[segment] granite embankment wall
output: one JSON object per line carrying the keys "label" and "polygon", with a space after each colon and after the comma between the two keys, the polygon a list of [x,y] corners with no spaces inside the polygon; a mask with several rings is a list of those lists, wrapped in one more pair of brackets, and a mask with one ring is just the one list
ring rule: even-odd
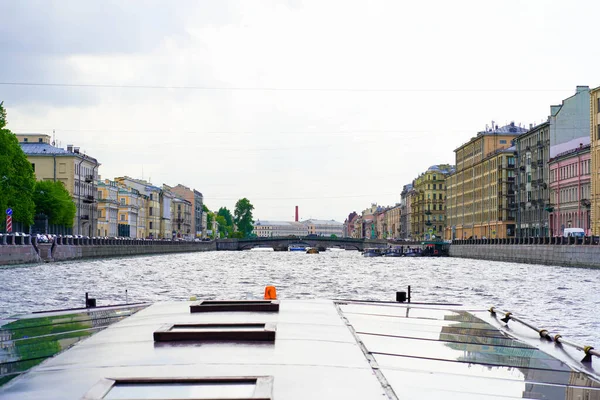
{"label": "granite embankment wall", "polygon": [[600,245],[546,244],[468,244],[458,245],[454,244],[450,246],[450,256],[455,257],[467,258],[485,260],[535,264],[580,267],[600,268]]}
{"label": "granite embankment wall", "polygon": [[65,239],[52,243],[39,243],[28,238],[21,238],[16,240],[12,238],[15,243],[0,242],[0,265],[21,264],[30,263],[60,261],[89,258],[101,258],[172,253],[207,251],[217,250],[215,242],[182,242],[135,240]]}

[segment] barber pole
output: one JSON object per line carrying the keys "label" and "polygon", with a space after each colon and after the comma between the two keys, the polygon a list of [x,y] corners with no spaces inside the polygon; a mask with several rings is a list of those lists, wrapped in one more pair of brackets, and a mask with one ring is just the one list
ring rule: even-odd
{"label": "barber pole", "polygon": [[7,233],[11,233],[12,231],[12,217],[11,215],[7,215],[6,220],[6,229]]}

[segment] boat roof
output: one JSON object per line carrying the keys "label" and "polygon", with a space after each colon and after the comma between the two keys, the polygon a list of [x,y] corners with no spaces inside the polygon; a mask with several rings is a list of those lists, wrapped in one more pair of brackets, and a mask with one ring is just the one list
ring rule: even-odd
{"label": "boat roof", "polygon": [[[464,306],[324,300],[283,300],[278,302],[279,310],[274,312],[240,311],[190,312],[194,302],[163,302],[152,305],[110,326],[0,387],[0,399],[16,399],[171,398],[286,399],[417,399],[428,398],[489,400],[518,398],[535,399],[600,398],[600,378],[597,368],[579,363],[582,353],[541,341],[537,332],[513,322],[508,327],[485,309],[470,309]],[[273,341],[199,341],[155,342],[155,333],[173,325],[210,324],[215,331],[235,323],[272,325]],[[247,377],[237,388],[243,392],[255,376],[269,395],[258,397],[246,394],[235,397],[235,391],[224,394],[198,394],[188,397],[180,389],[190,387],[180,379],[199,379],[208,377]],[[107,379],[117,382],[105,397],[95,397],[94,390],[106,383]],[[118,390],[141,390],[142,397],[120,397]],[[216,389],[227,391],[230,387],[224,384]]]}

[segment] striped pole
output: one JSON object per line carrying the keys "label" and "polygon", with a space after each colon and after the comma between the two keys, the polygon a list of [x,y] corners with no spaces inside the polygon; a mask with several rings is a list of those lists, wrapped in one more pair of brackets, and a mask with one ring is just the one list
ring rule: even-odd
{"label": "striped pole", "polygon": [[7,215],[6,220],[6,229],[7,233],[11,233],[12,231],[12,217],[11,215]]}

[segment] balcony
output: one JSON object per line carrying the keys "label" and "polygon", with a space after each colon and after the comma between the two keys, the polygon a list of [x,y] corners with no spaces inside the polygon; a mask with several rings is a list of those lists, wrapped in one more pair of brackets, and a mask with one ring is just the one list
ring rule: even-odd
{"label": "balcony", "polygon": [[540,159],[537,160],[537,164],[538,166],[542,166],[544,165],[544,161]]}
{"label": "balcony", "polygon": [[89,216],[90,215],[81,215],[80,218],[82,220],[88,220],[90,219]]}
{"label": "balcony", "polygon": [[93,181],[93,175],[85,175],[85,182],[90,183]]}
{"label": "balcony", "polygon": [[526,151],[531,151],[531,147],[530,146],[526,146],[526,150],[525,148]]}
{"label": "balcony", "polygon": [[508,196],[515,196],[515,191],[513,190],[508,190],[507,193]]}
{"label": "balcony", "polygon": [[429,210],[427,210],[426,212],[425,210],[425,215],[430,215],[433,213]]}
{"label": "balcony", "polygon": [[83,202],[86,203],[94,203],[94,196],[92,195],[86,195],[84,196],[83,197]]}
{"label": "balcony", "polygon": [[183,223],[186,221],[182,218],[176,218],[175,217],[174,222],[179,223]]}
{"label": "balcony", "polygon": [[519,168],[520,171],[525,171],[525,166],[521,165]]}
{"label": "balcony", "polygon": [[543,141],[538,141],[537,143],[537,147],[539,148],[543,148],[544,146],[544,145]]}

